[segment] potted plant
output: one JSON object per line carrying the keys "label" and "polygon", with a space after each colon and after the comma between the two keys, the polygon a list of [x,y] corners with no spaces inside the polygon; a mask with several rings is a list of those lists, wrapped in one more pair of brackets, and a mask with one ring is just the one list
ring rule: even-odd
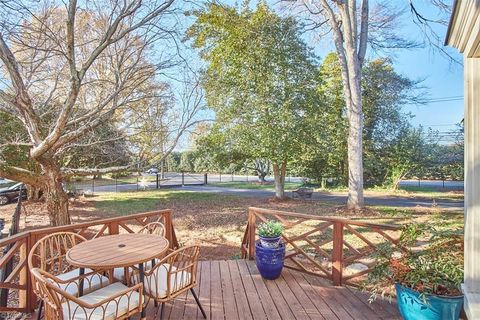
{"label": "potted plant", "polygon": [[279,277],[283,268],[285,252],[285,245],[280,238],[284,228],[283,224],[277,221],[270,220],[264,223],[263,223],[258,226],[258,233],[260,238],[256,243],[256,261],[257,267],[261,275],[266,279],[273,280]]}
{"label": "potted plant", "polygon": [[[404,249],[400,251],[397,246],[385,243],[380,246],[376,255],[377,263],[366,282],[366,287],[371,293],[371,301],[378,295],[396,295],[398,308],[404,320],[454,320],[459,319],[463,304],[463,296],[460,286],[463,280],[463,238],[461,230],[439,230],[425,224],[409,224],[404,227],[399,243]],[[419,246],[419,238],[423,244]]]}

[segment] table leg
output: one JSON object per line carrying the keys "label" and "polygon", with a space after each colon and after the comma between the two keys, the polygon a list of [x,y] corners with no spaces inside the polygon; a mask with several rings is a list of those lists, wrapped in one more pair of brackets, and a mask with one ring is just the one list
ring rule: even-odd
{"label": "table leg", "polygon": [[113,284],[115,281],[114,275],[114,271],[113,269],[109,269],[107,272],[109,280],[109,284]]}
{"label": "table leg", "polygon": [[79,268],[79,278],[80,276],[79,283],[79,296],[83,296],[84,286],[84,277],[85,269],[83,268]]}
{"label": "table leg", "polygon": [[[139,265],[139,278],[140,282],[144,284],[144,288],[145,287],[144,278],[144,265],[145,264],[141,263]],[[141,320],[146,319],[146,306],[145,301],[141,312]]]}

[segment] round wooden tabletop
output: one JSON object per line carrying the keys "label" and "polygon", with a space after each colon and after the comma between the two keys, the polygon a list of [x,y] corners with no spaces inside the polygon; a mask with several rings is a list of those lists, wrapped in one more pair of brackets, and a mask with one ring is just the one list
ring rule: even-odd
{"label": "round wooden tabletop", "polygon": [[109,269],[117,267],[127,267],[149,261],[163,254],[168,249],[169,245],[168,240],[161,236],[148,234],[132,234],[124,234],[104,236],[91,240],[83,242],[71,248],[66,254],[66,258],[69,263],[75,266],[83,268],[100,269]]}

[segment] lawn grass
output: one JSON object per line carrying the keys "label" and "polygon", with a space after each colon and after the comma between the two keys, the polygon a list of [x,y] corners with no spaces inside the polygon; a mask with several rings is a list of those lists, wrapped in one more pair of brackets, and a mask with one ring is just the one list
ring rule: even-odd
{"label": "lawn grass", "polygon": [[162,203],[182,201],[187,202],[207,201],[220,198],[226,200],[233,197],[229,195],[219,195],[211,193],[182,191],[180,190],[153,190],[151,191],[107,193],[102,193],[97,196],[95,196],[94,201],[95,208],[99,211],[108,212],[118,212],[119,215],[126,215],[136,213],[151,211],[157,209]]}
{"label": "lawn grass", "polygon": [[[208,183],[209,186],[213,186],[230,188],[239,189],[246,189],[267,190],[274,190],[274,184],[272,183],[267,183],[263,184],[256,182],[216,182],[212,183]],[[287,190],[299,188],[303,184],[299,182],[286,182],[285,185],[285,189]]]}

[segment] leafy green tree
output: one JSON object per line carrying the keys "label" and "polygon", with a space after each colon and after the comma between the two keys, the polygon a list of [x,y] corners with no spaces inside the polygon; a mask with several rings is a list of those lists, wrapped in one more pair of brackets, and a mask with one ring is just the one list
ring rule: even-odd
{"label": "leafy green tree", "polygon": [[196,171],[208,171],[229,172],[238,171],[243,165],[246,159],[246,156],[238,150],[234,149],[232,145],[225,135],[218,131],[218,126],[214,125],[210,130],[210,132],[196,140],[195,144],[196,152]]}
{"label": "leafy green tree", "polygon": [[293,18],[283,18],[271,11],[265,3],[261,2],[254,11],[246,6],[239,10],[235,8],[214,3],[208,4],[205,10],[195,12],[196,21],[188,31],[187,36],[192,42],[192,47],[200,49],[200,56],[208,63],[203,82],[208,106],[216,112],[218,130],[235,149],[240,150],[250,159],[267,159],[271,161],[275,180],[275,193],[277,198],[284,198],[284,187],[287,163],[302,152],[301,147],[309,131],[304,117],[314,105],[316,90],[317,75],[313,57],[300,36],[300,27]]}
{"label": "leafy green tree", "polygon": [[[399,137],[404,136],[411,130],[409,122],[410,115],[403,112],[401,106],[407,102],[418,101],[417,83],[396,73],[388,59],[376,59],[371,61],[367,61],[362,71],[362,96],[364,116],[364,128],[363,132],[364,150],[364,179],[367,184],[384,184],[392,169],[389,150],[397,144]],[[316,125],[316,130],[311,130],[316,142],[305,145],[305,151],[297,160],[295,165],[302,175],[313,178],[319,181],[325,178],[336,178],[337,182],[346,185],[348,181],[347,129],[348,125],[341,73],[341,67],[336,54],[332,53],[325,57],[320,68],[319,85],[318,90],[326,107],[319,106],[311,116],[314,120],[312,125]]]}
{"label": "leafy green tree", "polygon": [[385,169],[386,167],[385,183],[394,189],[398,189],[400,181],[416,170],[425,166],[428,153],[427,148],[428,147],[423,137],[423,132],[422,128],[417,129],[411,128],[405,128],[395,139],[392,144],[383,151],[385,154]]}

